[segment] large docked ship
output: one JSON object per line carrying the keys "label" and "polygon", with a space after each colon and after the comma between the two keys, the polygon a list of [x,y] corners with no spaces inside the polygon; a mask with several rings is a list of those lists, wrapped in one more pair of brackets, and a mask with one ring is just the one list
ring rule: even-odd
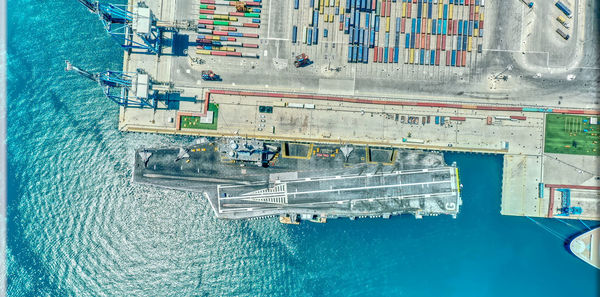
{"label": "large docked ship", "polygon": [[139,149],[136,153],[133,182],[202,193],[219,219],[242,219],[279,216],[281,222],[294,224],[302,220],[322,222],[329,218],[348,217],[352,219],[362,217],[388,217],[401,214],[413,214],[418,218],[429,215],[447,214],[456,217],[462,204],[457,165],[446,166],[442,153],[361,146],[268,141],[240,138],[202,138],[191,146],[175,148]]}
{"label": "large docked ship", "polygon": [[594,229],[580,235],[575,238],[571,241],[569,245],[569,249],[571,252],[582,260],[600,270],[600,226]]}

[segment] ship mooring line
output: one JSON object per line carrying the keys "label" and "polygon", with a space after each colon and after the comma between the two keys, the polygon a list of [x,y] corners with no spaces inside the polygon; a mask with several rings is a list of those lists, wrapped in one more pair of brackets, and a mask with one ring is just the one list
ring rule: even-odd
{"label": "ship mooring line", "polygon": [[579,218],[578,217],[579,222],[581,222],[587,229],[591,231],[592,229],[583,221]]}
{"label": "ship mooring line", "polygon": [[557,217],[554,217],[554,218],[563,223],[566,224],[566,225],[571,227],[576,230],[578,230],[580,229],[572,225]]}
{"label": "ship mooring line", "polygon": [[565,237],[561,235],[561,234],[556,231],[553,230],[548,227],[545,226],[531,218],[532,217],[527,216],[526,217],[540,227],[561,240],[564,240]]}

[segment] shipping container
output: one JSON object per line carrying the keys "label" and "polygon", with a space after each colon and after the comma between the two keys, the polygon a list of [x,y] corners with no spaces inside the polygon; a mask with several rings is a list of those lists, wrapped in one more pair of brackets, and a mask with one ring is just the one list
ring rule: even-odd
{"label": "shipping container", "polygon": [[303,43],[306,44],[308,43],[308,27],[305,26],[304,28]]}
{"label": "shipping container", "polygon": [[572,18],[572,14],[570,9],[561,1],[557,1],[555,5],[558,9],[562,11],[568,18]]}
{"label": "shipping container", "polygon": [[434,35],[436,35],[437,29],[436,31],[437,27],[437,21],[438,20],[434,19],[432,21],[432,28],[431,28],[433,36]]}
{"label": "shipping container", "polygon": [[526,116],[510,116],[510,119],[519,120],[526,120]]}
{"label": "shipping container", "polygon": [[435,65],[438,66],[439,66],[440,62],[440,50],[436,50],[435,55]]}
{"label": "shipping container", "polygon": [[452,116],[448,119],[455,121],[466,121],[466,117]]}
{"label": "shipping container", "polygon": [[398,63],[399,55],[399,49],[400,48],[396,47],[394,49],[394,57],[393,59],[394,63]]}
{"label": "shipping container", "polygon": [[299,7],[299,0],[295,0],[294,5],[294,9],[298,9]]}
{"label": "shipping container", "polygon": [[451,66],[455,66],[456,64],[456,50],[452,50],[451,53],[452,51],[451,58]]}
{"label": "shipping container", "polygon": [[292,43],[296,43],[297,41],[297,26],[293,26],[292,33]]}
{"label": "shipping container", "polygon": [[440,117],[439,116],[435,116],[435,124],[438,125],[439,125],[440,121]]}
{"label": "shipping container", "polygon": [[364,46],[360,45],[358,47],[357,62],[360,63],[362,62],[363,56],[363,47]]}
{"label": "shipping container", "polygon": [[435,56],[436,58],[435,52],[436,51],[432,50],[430,52],[430,65],[434,65],[435,63]]}

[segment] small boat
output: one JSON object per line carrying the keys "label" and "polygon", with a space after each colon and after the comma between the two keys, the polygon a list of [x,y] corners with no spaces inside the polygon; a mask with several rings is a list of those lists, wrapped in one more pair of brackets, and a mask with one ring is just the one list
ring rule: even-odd
{"label": "small boat", "polygon": [[570,252],[577,256],[582,260],[600,270],[600,226],[594,229],[580,235],[575,238],[570,242],[569,247]]}

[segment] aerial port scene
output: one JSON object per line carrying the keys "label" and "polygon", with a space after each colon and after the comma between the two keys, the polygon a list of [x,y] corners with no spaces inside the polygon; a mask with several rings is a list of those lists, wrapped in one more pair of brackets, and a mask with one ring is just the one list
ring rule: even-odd
{"label": "aerial port scene", "polygon": [[600,35],[600,2],[595,0],[246,0],[58,0],[54,5],[28,0],[9,0],[6,21],[6,175],[6,277],[3,290],[10,296],[563,296],[566,288],[577,297],[600,295]]}

